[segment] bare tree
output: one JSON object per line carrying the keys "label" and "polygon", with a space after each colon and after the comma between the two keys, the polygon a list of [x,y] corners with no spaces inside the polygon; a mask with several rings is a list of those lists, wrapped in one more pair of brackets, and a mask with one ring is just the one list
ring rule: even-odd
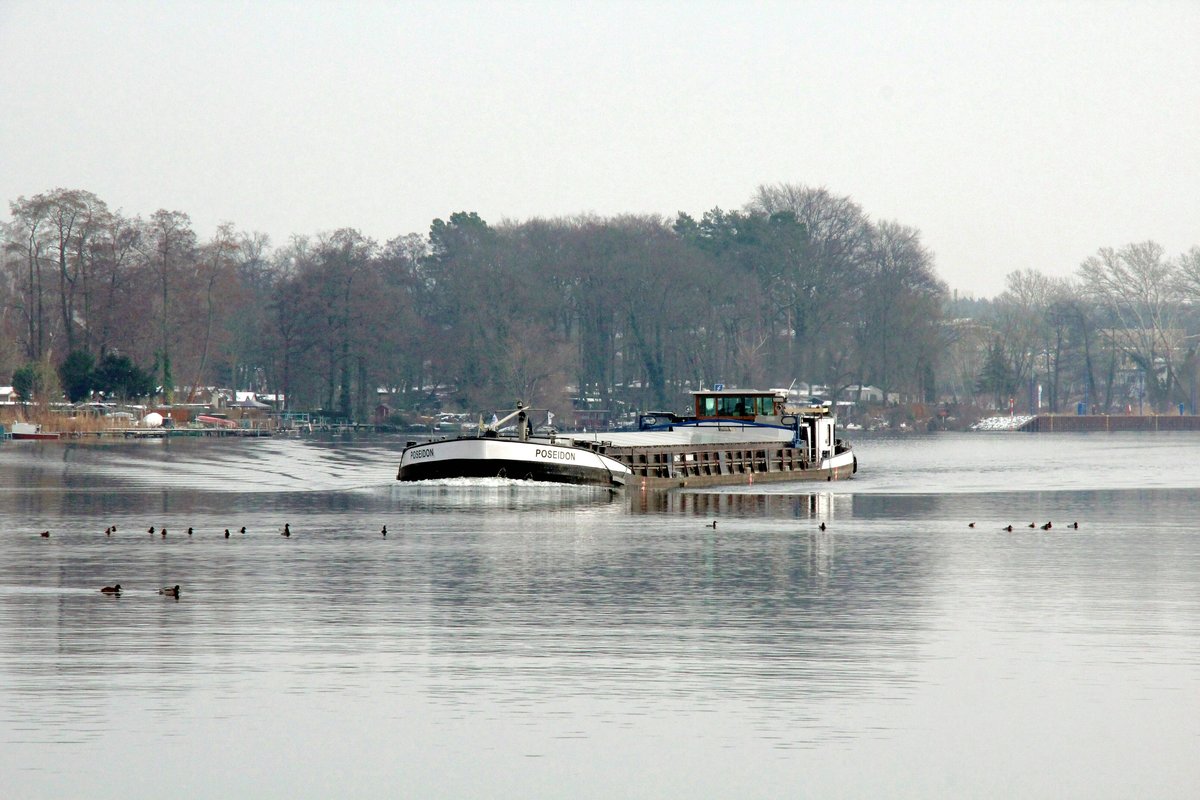
{"label": "bare tree", "polygon": [[308,295],[304,276],[314,269],[308,240],[303,237],[293,237],[289,244],[275,253],[270,299],[267,307],[271,319],[263,325],[263,335],[270,343],[268,350],[276,385],[284,396],[284,408],[295,408],[298,384],[297,365],[303,363],[304,357],[314,345],[314,337],[310,334],[317,309],[308,307]]}
{"label": "bare tree", "polygon": [[1098,400],[1094,364],[1096,355],[1095,336],[1095,323],[1090,305],[1081,297],[1079,289],[1071,280],[1056,282],[1057,289],[1045,313],[1052,349],[1051,357],[1050,406],[1052,413],[1061,410],[1064,376],[1068,382],[1074,377],[1088,407]]}
{"label": "bare tree", "polygon": [[45,289],[43,285],[43,264],[46,258],[47,243],[45,233],[48,226],[45,210],[45,199],[42,194],[30,199],[21,197],[9,205],[13,220],[10,226],[11,236],[10,247],[20,251],[25,265],[24,285],[20,300],[20,308],[25,321],[25,356],[28,361],[38,361],[42,359],[46,347],[47,331],[45,313]]}
{"label": "bare tree", "polygon": [[[788,360],[799,365],[803,372],[811,374],[821,368],[829,383],[837,382],[839,376],[830,371],[830,363],[846,361],[837,355],[853,346],[848,323],[853,315],[861,268],[870,251],[871,235],[870,222],[860,206],[847,196],[836,196],[827,189],[788,184],[762,185],[746,208],[779,219],[781,214],[790,215],[804,230],[804,246],[788,246],[780,263],[782,269],[778,277],[787,288],[791,310],[788,321],[789,340],[798,346]],[[828,356],[821,367],[814,363],[815,355],[823,352]]]}
{"label": "bare tree", "polygon": [[1125,353],[1137,366],[1145,379],[1152,405],[1160,409],[1177,381],[1174,361],[1182,341],[1178,324],[1181,298],[1180,291],[1181,282],[1176,265],[1164,260],[1162,246],[1150,241],[1125,246],[1119,250],[1103,248],[1082,263],[1079,273],[1087,294],[1110,313],[1116,324],[1107,333],[1114,347]]}
{"label": "bare tree", "polygon": [[153,323],[144,313],[141,293],[136,291],[139,270],[145,267],[141,257],[144,226],[140,219],[129,220],[117,213],[104,217],[102,227],[91,246],[92,267],[84,295],[85,317],[87,321],[85,340],[89,350],[94,349],[102,356],[111,349],[119,348],[135,354],[134,342],[146,339]]}
{"label": "bare tree", "polygon": [[1006,289],[996,301],[997,331],[1018,386],[1028,383],[1032,385],[1038,371],[1048,375],[1050,332],[1046,322],[1046,314],[1055,292],[1054,281],[1043,273],[1036,270],[1017,270],[1006,276]]}
{"label": "bare tree", "polygon": [[176,342],[180,340],[178,322],[182,317],[182,310],[177,307],[175,293],[179,288],[180,278],[194,262],[196,237],[191,227],[190,217],[184,212],[161,209],[154,213],[146,224],[146,232],[141,241],[144,246],[143,255],[156,280],[159,289],[157,316],[159,332],[156,356],[162,392],[167,403],[173,402],[174,382],[172,359]]}
{"label": "bare tree", "polygon": [[872,226],[870,250],[862,265],[862,278],[858,293],[856,340],[861,388],[864,377],[881,388],[885,395],[901,385],[915,388],[922,387],[925,372],[935,364],[941,344],[938,337],[941,307],[947,290],[933,272],[931,253],[921,244],[919,230],[893,222],[885,221]]}
{"label": "bare tree", "polygon": [[1182,299],[1186,300],[1194,306],[1200,305],[1200,247],[1195,246],[1179,256],[1176,262],[1178,289]]}
{"label": "bare tree", "polygon": [[203,313],[202,332],[200,336],[200,352],[189,388],[188,402],[192,401],[205,376],[213,344],[214,330],[224,331],[223,319],[230,309],[231,293],[236,277],[236,261],[241,245],[231,223],[221,224],[212,239],[200,248],[196,262],[195,280],[202,299]]}

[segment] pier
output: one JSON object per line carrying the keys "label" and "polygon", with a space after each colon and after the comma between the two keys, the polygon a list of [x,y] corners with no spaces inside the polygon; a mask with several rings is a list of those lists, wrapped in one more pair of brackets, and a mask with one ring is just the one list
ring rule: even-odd
{"label": "pier", "polygon": [[1037,433],[1095,432],[1167,432],[1200,431],[1200,416],[1180,415],[1037,415],[1015,430]]}

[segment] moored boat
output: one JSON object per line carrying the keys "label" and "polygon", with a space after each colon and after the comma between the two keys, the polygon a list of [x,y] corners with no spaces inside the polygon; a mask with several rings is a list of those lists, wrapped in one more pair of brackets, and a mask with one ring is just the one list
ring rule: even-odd
{"label": "moored boat", "polygon": [[36,424],[23,422],[13,422],[11,429],[11,438],[15,440],[56,440],[60,438],[60,434],[56,432],[43,432],[40,424]]}
{"label": "moored boat", "polygon": [[[667,412],[640,415],[638,431],[569,433],[533,436],[525,409],[521,407],[477,435],[409,444],[402,453],[398,481],[461,477],[503,477],[608,486],[637,485],[646,489],[748,483],[759,481],[829,481],[850,478],[857,470],[857,460],[849,443],[837,438],[836,418],[827,406],[817,405],[788,410],[781,392],[723,390],[693,392],[694,414],[682,416]],[[496,429],[516,417],[517,436],[501,438]]]}
{"label": "moored boat", "polygon": [[196,417],[196,422],[206,425],[221,428],[238,428],[237,422],[227,418],[201,414]]}

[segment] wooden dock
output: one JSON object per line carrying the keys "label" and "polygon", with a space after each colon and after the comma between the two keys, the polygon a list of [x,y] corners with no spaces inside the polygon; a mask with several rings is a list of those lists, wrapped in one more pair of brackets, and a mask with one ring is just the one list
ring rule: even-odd
{"label": "wooden dock", "polygon": [[275,432],[269,429],[260,428],[127,428],[125,429],[109,429],[98,431],[81,431],[63,432],[60,437],[61,441],[76,440],[139,439],[162,439],[184,437],[217,437],[250,438],[272,437]]}

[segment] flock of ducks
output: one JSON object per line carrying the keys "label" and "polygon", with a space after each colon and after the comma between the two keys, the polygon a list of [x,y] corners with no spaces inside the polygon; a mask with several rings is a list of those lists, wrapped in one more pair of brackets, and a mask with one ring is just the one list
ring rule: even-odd
{"label": "flock of ducks", "polygon": [[[1027,527],[1031,529],[1039,528],[1044,531],[1049,531],[1053,529],[1053,525],[1052,521],[1048,521],[1040,526],[1035,522],[1029,523]],[[1075,521],[1065,527],[1072,529],[1079,529],[1079,522]],[[1007,532],[1014,532],[1014,526],[1010,524],[1000,529]],[[977,527],[975,521],[968,524],[969,529]]]}
{"label": "flock of ducks", "polygon": [[[1035,521],[1028,524],[1028,528],[1032,529],[1039,528],[1044,531],[1049,531],[1053,529],[1053,524],[1050,520],[1044,524],[1039,526]],[[717,526],[717,519],[705,524],[705,527],[716,530]],[[1065,527],[1072,529],[1079,529],[1080,525],[1076,520]],[[828,530],[826,522],[821,522],[818,527],[820,531],[824,532]],[[1014,526],[1010,524],[1000,529],[1009,532],[1014,532]],[[968,528],[975,529],[977,526],[977,522],[969,522]],[[386,535],[386,526],[384,529],[384,535]]]}
{"label": "flock of ducks", "polygon": [[[178,599],[180,595],[180,585],[158,589],[157,594]],[[117,583],[111,586],[106,586],[100,589],[101,594],[120,595],[122,591],[121,584]],[[1044,524],[1039,526],[1036,522],[1029,523],[1027,527],[1031,529],[1039,528],[1044,531],[1049,531],[1053,529],[1052,521],[1048,521]],[[291,537],[290,523],[285,523],[280,535],[287,538]],[[105,529],[105,535],[110,536],[117,531],[117,525],[112,525]],[[705,524],[705,528],[717,529],[717,519]],[[166,526],[158,530],[162,538],[166,538],[168,532]],[[823,532],[828,530],[826,522],[821,522],[817,528]],[[1007,532],[1012,532],[1016,529],[1010,524],[1000,529]],[[1079,529],[1080,524],[1076,521],[1066,526],[1071,529]],[[40,532],[40,538],[50,538],[49,530]],[[388,526],[384,525],[381,530],[381,535],[386,538]],[[153,536],[156,532],[156,527],[151,525],[147,532]],[[230,538],[230,531],[227,527],[224,531],[224,538]],[[187,530],[187,536],[193,536],[194,530],[190,526]],[[967,527],[973,529],[977,527],[977,522],[970,522]],[[248,533],[243,525],[238,532],[243,535]]]}
{"label": "flock of ducks", "polygon": [[[157,594],[177,599],[180,597],[180,585],[175,585],[158,589]],[[124,590],[119,582],[110,586],[104,586],[99,590],[101,594],[119,596]],[[165,527],[157,528],[153,525],[148,528],[148,534],[152,536],[158,533],[161,538],[166,538],[169,530]],[[286,538],[291,538],[290,523],[285,523],[280,535]],[[105,528],[105,537],[110,537],[119,530],[115,524]],[[38,534],[40,538],[51,538],[50,530],[44,530]],[[193,527],[188,527],[185,534],[190,537],[194,535]],[[381,530],[382,537],[386,538],[388,526],[384,525]],[[225,528],[223,532],[224,538],[230,538],[231,534],[229,529]],[[247,535],[247,529],[243,525],[239,530],[240,535]],[[715,527],[715,521],[711,527]]]}
{"label": "flock of ducks", "polygon": [[[150,525],[147,532],[152,536],[158,533],[162,538],[166,538],[169,530],[165,527],[159,528]],[[292,534],[290,528],[290,523],[285,523],[283,530],[280,533],[281,536],[290,538]],[[104,532],[106,536],[110,537],[119,530],[115,524],[106,528]],[[48,529],[37,534],[42,538],[50,538],[51,534]],[[386,538],[387,534],[387,527],[385,524],[380,531],[382,537]],[[194,528],[188,527],[185,534],[190,537],[194,535]],[[224,538],[230,538],[231,534],[229,528],[224,528]],[[247,535],[247,529],[243,525],[238,532],[242,535]],[[715,527],[715,521],[714,523],[708,527]]]}

